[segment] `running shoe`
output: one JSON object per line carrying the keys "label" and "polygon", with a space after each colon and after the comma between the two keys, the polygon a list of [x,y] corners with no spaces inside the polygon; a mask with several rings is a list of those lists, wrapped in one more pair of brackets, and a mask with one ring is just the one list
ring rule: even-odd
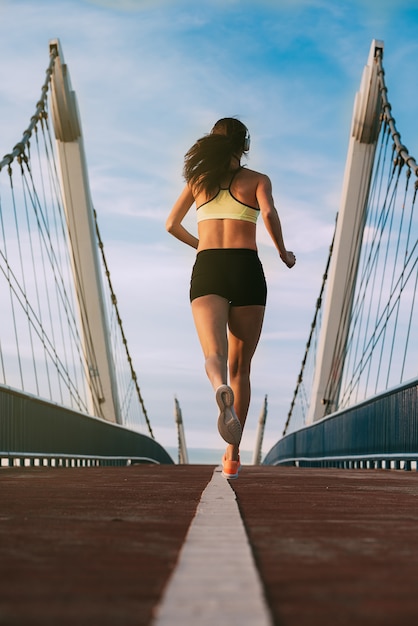
{"label": "running shoe", "polygon": [[235,413],[233,405],[234,401],[234,395],[232,389],[227,385],[221,385],[216,391],[216,400],[220,410],[218,421],[218,429],[221,436],[228,444],[239,445],[242,435],[242,430],[241,425]]}
{"label": "running shoe", "polygon": [[224,455],[222,462],[222,475],[227,479],[234,479],[238,478],[240,469],[241,469],[240,459],[236,460],[227,460]]}

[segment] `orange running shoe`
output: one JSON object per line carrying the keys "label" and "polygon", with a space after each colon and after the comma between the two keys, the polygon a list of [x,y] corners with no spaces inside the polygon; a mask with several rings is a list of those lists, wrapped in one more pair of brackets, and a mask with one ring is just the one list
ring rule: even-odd
{"label": "orange running shoe", "polygon": [[239,472],[241,468],[240,459],[238,455],[238,460],[227,460],[224,454],[222,461],[222,474],[225,478],[230,479],[234,479],[238,478]]}

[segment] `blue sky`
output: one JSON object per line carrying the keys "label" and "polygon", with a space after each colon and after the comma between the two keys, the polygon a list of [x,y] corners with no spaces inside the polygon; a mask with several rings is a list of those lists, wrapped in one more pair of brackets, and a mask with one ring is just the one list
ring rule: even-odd
{"label": "blue sky", "polygon": [[[280,261],[261,224],[258,233],[259,250],[270,288],[263,335],[253,365],[253,397],[242,448],[252,450],[260,410],[266,393],[270,404],[263,450],[268,451],[281,434],[295,386],[324,269],[338,208],[354,98],[373,38],[385,41],[384,65],[395,121],[412,156],[418,154],[416,57],[418,52],[418,6],[414,0],[208,0],[200,3],[187,0],[37,0],[0,0],[0,154],[6,154],[20,139],[34,111],[47,66],[49,39],[59,38],[78,99],[88,161],[91,190],[125,329],[145,403],[157,438],[164,446],[175,446],[177,439],[173,415],[175,394],[180,401],[189,447],[222,448],[216,428],[216,407],[203,368],[203,360],[193,326],[188,299],[188,283],[195,252],[169,237],[164,230],[165,218],[182,187],[182,157],[196,138],[208,132],[217,118],[236,114],[250,129],[252,142],[248,165],[270,176],[288,247],[296,252],[298,265],[290,272]],[[187,221],[191,230],[195,230],[193,211]]]}

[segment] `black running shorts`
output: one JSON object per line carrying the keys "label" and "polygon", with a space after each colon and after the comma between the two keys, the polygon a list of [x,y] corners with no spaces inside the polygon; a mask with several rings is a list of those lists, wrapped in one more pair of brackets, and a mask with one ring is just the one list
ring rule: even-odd
{"label": "black running shorts", "polygon": [[205,295],[214,294],[226,298],[232,306],[266,305],[267,290],[265,278],[262,266],[258,256],[257,251],[249,249],[209,249],[200,251],[197,255],[191,276],[190,293],[190,301]]}

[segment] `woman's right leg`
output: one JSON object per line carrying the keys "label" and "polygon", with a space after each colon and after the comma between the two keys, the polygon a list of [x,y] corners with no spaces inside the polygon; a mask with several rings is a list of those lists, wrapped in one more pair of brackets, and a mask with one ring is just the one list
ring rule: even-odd
{"label": "woman's right leg", "polygon": [[[235,410],[243,431],[245,425],[250,401],[251,390],[250,381],[251,362],[258,343],[262,327],[265,307],[261,305],[251,305],[239,307],[231,307],[229,321],[229,354],[228,359],[230,384],[233,390],[235,398]],[[226,451],[226,458],[234,460],[239,458],[239,446],[229,445]]]}

